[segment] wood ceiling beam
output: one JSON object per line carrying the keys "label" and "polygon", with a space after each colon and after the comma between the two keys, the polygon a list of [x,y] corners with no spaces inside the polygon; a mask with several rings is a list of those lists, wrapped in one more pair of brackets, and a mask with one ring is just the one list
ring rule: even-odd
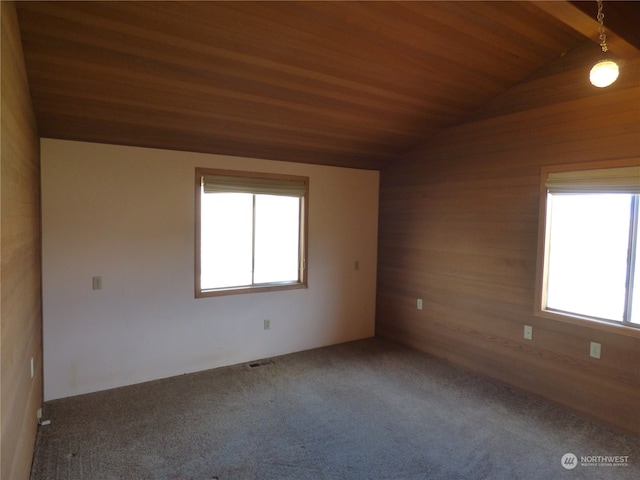
{"label": "wood ceiling beam", "polygon": [[[530,3],[581,34],[590,39],[599,45],[600,42],[598,29],[599,25],[595,16],[596,9],[594,6],[594,16],[590,15],[569,1],[531,1]],[[631,33],[627,35],[623,29],[618,29],[614,30],[607,22],[607,3],[604,7],[605,18],[604,22],[605,28],[607,46],[612,53],[620,58],[631,59],[640,56],[640,46]]]}

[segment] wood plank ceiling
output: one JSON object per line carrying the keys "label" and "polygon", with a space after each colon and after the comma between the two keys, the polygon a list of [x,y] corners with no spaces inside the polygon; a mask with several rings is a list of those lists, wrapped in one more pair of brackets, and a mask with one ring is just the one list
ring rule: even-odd
{"label": "wood plank ceiling", "polygon": [[531,2],[83,2],[17,2],[28,77],[41,137],[46,137],[152,147],[362,168],[379,168],[448,127],[463,121],[483,104],[588,39],[569,22]]}

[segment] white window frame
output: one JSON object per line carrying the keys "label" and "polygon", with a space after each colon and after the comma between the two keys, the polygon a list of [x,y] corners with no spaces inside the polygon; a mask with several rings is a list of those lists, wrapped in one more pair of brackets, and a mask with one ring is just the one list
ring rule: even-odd
{"label": "white window frame", "polygon": [[[267,173],[201,168],[196,168],[195,183],[195,297],[200,298],[234,294],[251,293],[307,288],[308,284],[307,255],[308,241],[309,177]],[[201,289],[201,198],[205,177],[227,177],[231,186],[236,178],[242,183],[244,178],[249,184],[253,181],[258,185],[254,191],[244,193],[263,194],[268,194],[268,188],[279,188],[270,185],[281,183],[286,189],[288,184],[295,184],[299,189],[303,185],[304,193],[296,193],[300,198],[299,259],[298,280],[289,282],[261,283],[257,284],[209,289]],[[230,186],[230,192],[234,192],[234,187]],[[259,186],[266,183],[266,187]]]}
{"label": "white window frame", "polygon": [[580,325],[624,335],[640,338],[640,329],[636,324],[620,321],[612,321],[552,310],[546,308],[547,267],[550,253],[549,236],[548,193],[547,180],[556,173],[569,172],[579,172],[589,170],[604,170],[625,167],[639,167],[640,159],[635,158],[614,161],[546,166],[541,169],[538,238],[534,311],[535,316],[556,320],[576,325]]}

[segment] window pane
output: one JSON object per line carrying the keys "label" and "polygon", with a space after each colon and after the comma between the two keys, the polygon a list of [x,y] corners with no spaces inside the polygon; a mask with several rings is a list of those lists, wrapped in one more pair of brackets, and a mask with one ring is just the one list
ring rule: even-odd
{"label": "window pane", "polygon": [[[636,250],[634,278],[634,283],[633,281],[634,288],[632,296],[632,303],[631,316],[630,321],[633,323],[640,324],[640,252],[637,251],[640,245],[636,244]],[[637,241],[640,241],[640,231],[636,231],[636,237]],[[636,230],[640,229],[640,225],[636,225]]]}
{"label": "window pane", "polygon": [[548,271],[547,308],[612,320],[623,321],[630,215],[631,195],[619,194],[592,194],[588,195],[549,195],[551,210],[550,241],[550,253]]}
{"label": "window pane", "polygon": [[256,195],[255,246],[254,283],[261,283],[292,281],[297,281],[299,277],[298,267],[299,263],[299,233],[300,199],[296,197],[265,195]]}
{"label": "window pane", "polygon": [[251,194],[234,193],[201,194],[201,289],[207,289],[251,285],[252,253],[253,197]]}

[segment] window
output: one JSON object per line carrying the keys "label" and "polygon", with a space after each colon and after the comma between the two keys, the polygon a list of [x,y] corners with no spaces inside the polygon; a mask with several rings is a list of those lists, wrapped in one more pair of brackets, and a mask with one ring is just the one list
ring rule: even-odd
{"label": "window", "polygon": [[630,326],[640,327],[640,262],[638,232],[638,220],[640,208],[640,165],[609,168],[543,171],[543,203],[544,221],[541,225],[541,264],[539,268],[539,298],[540,312],[556,315],[614,323]]}
{"label": "window", "polygon": [[216,170],[196,169],[196,297],[306,287],[306,233],[308,202],[308,178],[280,175]]}

